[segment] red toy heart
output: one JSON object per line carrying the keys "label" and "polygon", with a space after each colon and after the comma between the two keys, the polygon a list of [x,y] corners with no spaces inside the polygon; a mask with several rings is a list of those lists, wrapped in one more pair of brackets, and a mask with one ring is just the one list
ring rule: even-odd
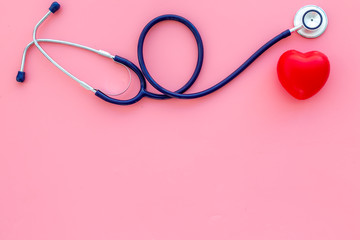
{"label": "red toy heart", "polygon": [[330,64],[327,56],[322,53],[317,51],[313,51],[305,53],[302,53],[295,50],[290,50],[282,54],[278,62],[277,69],[279,79],[283,87],[294,97],[300,100],[303,100],[311,97],[314,95],[323,87],[327,80],[330,72]]}

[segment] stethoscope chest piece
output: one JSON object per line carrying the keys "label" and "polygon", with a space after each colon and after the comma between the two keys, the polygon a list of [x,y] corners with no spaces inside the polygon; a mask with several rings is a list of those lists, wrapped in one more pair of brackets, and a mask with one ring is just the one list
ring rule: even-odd
{"label": "stethoscope chest piece", "polygon": [[296,14],[294,20],[294,26],[302,26],[304,27],[297,31],[301,36],[308,38],[314,38],[318,37],[325,32],[326,29],[328,24],[328,19],[326,14],[324,10],[321,8],[317,6],[313,5],[309,5],[302,7]]}

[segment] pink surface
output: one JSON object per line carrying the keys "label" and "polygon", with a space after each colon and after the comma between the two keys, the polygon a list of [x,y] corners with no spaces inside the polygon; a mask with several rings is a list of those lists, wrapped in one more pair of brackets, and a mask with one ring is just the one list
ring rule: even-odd
{"label": "pink surface", "polygon": [[[46,12],[51,2],[43,0],[30,1],[0,1],[1,45],[1,82],[0,103],[1,115],[0,188],[0,240],[108,239],[153,240],[202,239],[233,240],[237,239],[310,240],[360,239],[360,127],[360,85],[358,17],[359,1],[304,1],[300,0],[248,1],[229,0],[221,1],[186,0],[182,1],[153,0],[123,1],[61,1],[62,9],[41,27],[38,37],[68,40],[106,50],[137,62],[136,50],[138,37],[145,24],[158,15],[172,13],[184,16],[196,25],[203,37],[205,49],[204,67],[199,79],[191,91],[199,91],[212,85],[230,73],[264,42],[292,25],[294,15],[299,8],[308,4],[318,4],[328,13],[329,26],[325,34],[317,39],[310,40],[294,35],[275,46],[232,83],[220,91],[202,99],[160,101],[147,98],[132,106],[115,106],[102,101],[83,89],[49,63],[35,48],[31,49],[26,67],[27,79],[23,86],[15,81],[24,47],[31,39],[33,27]],[[190,31],[178,23],[164,23],[151,30],[145,46],[145,54],[151,73],[168,88],[176,89],[190,76],[194,67],[196,46]],[[304,52],[315,50],[325,53],[330,58],[331,72],[328,82],[318,94],[306,101],[295,100],[281,87],[276,74],[276,63],[281,54],[290,48]],[[126,79],[126,72],[118,65],[87,52],[71,48],[44,44],[44,48],[69,70],[84,80],[99,86],[109,79]]]}

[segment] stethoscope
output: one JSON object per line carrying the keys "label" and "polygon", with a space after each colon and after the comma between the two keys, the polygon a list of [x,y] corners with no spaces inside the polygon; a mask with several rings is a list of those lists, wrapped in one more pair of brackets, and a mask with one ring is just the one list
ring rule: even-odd
{"label": "stethoscope", "polygon": [[[60,7],[60,3],[54,2],[50,7],[48,12],[36,25],[33,31],[33,41],[27,45],[24,51],[20,70],[16,78],[17,82],[24,82],[25,78],[25,74],[24,69],[26,54],[29,47],[34,44],[45,57],[59,69],[86,89],[91,91],[100,98],[110,103],[121,105],[127,105],[136,103],[144,97],[156,99],[165,99],[172,98],[191,99],[205,96],[221,88],[227,84],[241,73],[263,53],[279,41],[289,36],[296,31],[302,36],[308,38],[315,38],[320,36],[325,31],[328,24],[328,20],[324,10],[317,6],[313,5],[309,5],[301,8],[296,14],[294,20],[294,27],[281,33],[269,41],[260,48],[238,68],[226,78],[215,85],[203,91],[194,93],[185,93],[194,83],[198,77],[202,66],[204,53],[202,40],[198,31],[192,23],[183,17],[175,15],[165,15],[157,17],[148,23],[143,30],[139,38],[137,51],[140,70],[135,64],[128,60],[118,56],[114,56],[107,52],[102,50],[98,50],[78,44],[64,41],[49,39],[36,39],[36,33],[38,28],[51,14],[56,12]],[[197,44],[198,52],[197,64],[193,73],[189,81],[177,91],[171,91],[166,89],[156,82],[149,72],[144,61],[143,48],[146,35],[153,26],[160,22],[170,20],[180,22],[190,29],[194,36]],[[47,42],[67,45],[84,49],[98,54],[104,57],[109,58],[131,70],[138,76],[140,83],[140,88],[137,94],[133,98],[126,100],[120,100],[106,94],[102,91],[94,88],[79,79],[66,70],[50,57],[39,44],[39,42]],[[146,84],[146,80],[157,90],[162,94],[157,94],[147,91]],[[129,87],[131,79],[128,86]]]}

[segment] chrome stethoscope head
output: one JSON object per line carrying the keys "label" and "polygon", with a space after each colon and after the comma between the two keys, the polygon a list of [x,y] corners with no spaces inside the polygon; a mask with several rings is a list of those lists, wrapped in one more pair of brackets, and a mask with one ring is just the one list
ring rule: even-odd
{"label": "chrome stethoscope head", "polygon": [[302,7],[296,14],[294,20],[294,26],[295,26],[292,30],[297,32],[302,36],[308,38],[314,38],[318,37],[324,33],[327,27],[328,23],[328,19],[326,14],[324,10],[321,8],[317,6],[313,5],[309,5]]}

